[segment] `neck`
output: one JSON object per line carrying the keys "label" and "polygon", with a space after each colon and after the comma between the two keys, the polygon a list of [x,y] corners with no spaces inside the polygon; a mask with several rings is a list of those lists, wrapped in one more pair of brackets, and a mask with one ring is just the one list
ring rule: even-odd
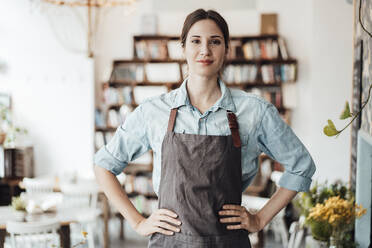
{"label": "neck", "polygon": [[190,101],[193,106],[199,109],[200,112],[203,113],[213,105],[221,96],[221,91],[217,79],[217,75],[210,77],[201,77],[197,75],[190,75],[187,82],[187,90]]}

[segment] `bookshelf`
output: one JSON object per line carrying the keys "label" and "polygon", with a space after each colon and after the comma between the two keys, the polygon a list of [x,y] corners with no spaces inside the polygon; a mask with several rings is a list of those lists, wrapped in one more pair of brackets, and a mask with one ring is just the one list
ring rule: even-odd
{"label": "bookshelf", "polygon": [[[98,149],[109,141],[116,129],[125,119],[126,115],[142,102],[146,96],[150,96],[168,92],[179,87],[186,76],[187,72],[186,62],[182,57],[182,50],[178,36],[154,35],[133,36],[133,59],[119,60],[113,61],[110,79],[102,84],[103,100],[103,106],[100,110],[96,110],[96,149]],[[282,84],[294,83],[297,79],[297,60],[290,56],[283,38],[278,35],[261,35],[259,36],[232,36],[230,42],[230,51],[223,76],[224,81],[228,87],[237,88],[260,95],[276,106],[282,116],[289,125],[290,119],[290,110],[283,105],[282,92]],[[137,192],[136,184],[144,186],[144,177],[151,177],[152,164],[151,160],[147,163],[140,163],[135,161],[127,166],[124,171],[130,177],[129,194],[135,197],[142,196],[151,200],[156,199],[153,192]],[[136,178],[139,174],[142,183],[136,183]],[[150,179],[147,183],[151,183]]]}

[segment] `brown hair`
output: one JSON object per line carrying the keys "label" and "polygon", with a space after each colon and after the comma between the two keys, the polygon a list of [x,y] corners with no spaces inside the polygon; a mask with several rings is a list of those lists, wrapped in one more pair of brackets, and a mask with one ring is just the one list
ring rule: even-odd
{"label": "brown hair", "polygon": [[[217,12],[213,10],[210,10],[206,11],[203,9],[197,9],[188,15],[185,20],[183,25],[182,32],[180,38],[181,44],[184,49],[187,37],[187,36],[192,25],[201,20],[209,19],[215,22],[216,24],[220,29],[223,35],[224,39],[225,47],[227,53],[229,46],[229,31],[228,26],[224,18]],[[225,66],[225,60],[219,72],[220,77],[222,73]]]}

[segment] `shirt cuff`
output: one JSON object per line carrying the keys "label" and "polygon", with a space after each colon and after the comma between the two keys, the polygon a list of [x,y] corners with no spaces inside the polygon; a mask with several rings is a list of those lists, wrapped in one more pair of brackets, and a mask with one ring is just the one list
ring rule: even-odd
{"label": "shirt cuff", "polygon": [[106,146],[104,146],[95,154],[94,159],[94,164],[105,169],[111,172],[115,175],[119,175],[127,165],[127,163],[120,161],[116,158],[107,150]]}
{"label": "shirt cuff", "polygon": [[299,192],[307,192],[309,189],[312,181],[310,178],[294,174],[288,173],[290,172],[285,171],[279,181],[279,186],[287,189],[292,190]]}

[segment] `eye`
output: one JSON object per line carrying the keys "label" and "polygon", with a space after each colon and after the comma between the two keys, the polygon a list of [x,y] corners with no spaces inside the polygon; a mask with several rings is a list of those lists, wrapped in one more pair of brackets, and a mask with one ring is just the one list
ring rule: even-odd
{"label": "eye", "polygon": [[198,44],[201,42],[197,39],[193,39],[195,40],[191,40],[191,43]]}
{"label": "eye", "polygon": [[216,45],[220,45],[221,43],[222,42],[218,39],[214,39],[210,41],[211,44]]}

